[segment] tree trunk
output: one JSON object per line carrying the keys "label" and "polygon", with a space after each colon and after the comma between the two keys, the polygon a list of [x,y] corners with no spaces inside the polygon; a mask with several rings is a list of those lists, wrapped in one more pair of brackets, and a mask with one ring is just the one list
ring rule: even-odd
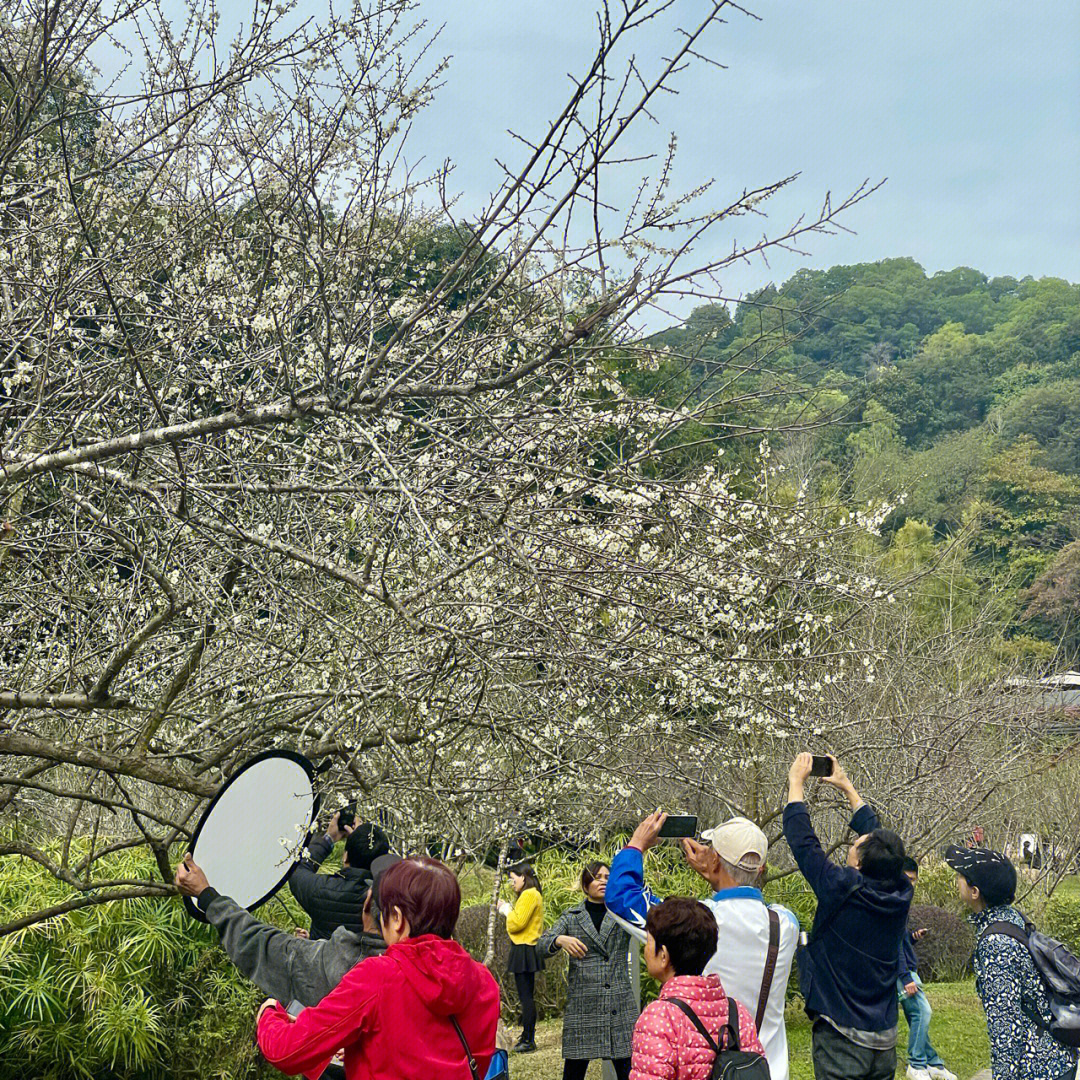
{"label": "tree trunk", "polygon": [[483,962],[485,966],[490,968],[494,960],[495,950],[495,934],[498,898],[505,870],[510,840],[505,838],[500,846],[496,869],[495,877],[492,888],[488,921],[487,938]]}

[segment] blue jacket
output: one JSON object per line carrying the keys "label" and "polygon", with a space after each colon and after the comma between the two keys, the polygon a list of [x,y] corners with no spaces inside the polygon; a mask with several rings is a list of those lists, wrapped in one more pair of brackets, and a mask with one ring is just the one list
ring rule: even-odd
{"label": "blue jacket", "polygon": [[[616,854],[611,864],[604,902],[609,912],[638,940],[644,942],[646,919],[649,909],[663,902],[663,898],[656,895],[644,884],[644,857],[641,851],[632,847],[625,847]],[[765,903],[760,889],[748,886],[740,886],[716,892],[706,906],[711,906],[728,899],[754,899]],[[798,920],[794,913],[779,905],[768,905],[773,907],[792,924],[797,934],[799,927]]]}
{"label": "blue jacket", "polygon": [[[837,865],[826,855],[814,831],[808,810],[804,802],[791,802],[784,809],[784,834],[798,866],[817,898],[818,906],[809,943],[798,955],[800,986],[809,1016],[827,1016],[840,1026],[866,1031],[887,1031],[897,1025],[896,974],[902,939],[914,890],[906,875],[891,883],[867,877],[854,868]],[[851,828],[861,835],[880,827],[876,813],[864,804],[852,817]]]}
{"label": "blue jacket", "polygon": [[913,981],[913,976],[917,974],[918,960],[914,945],[913,932],[905,930],[901,938],[898,967],[898,977],[905,985]]}
{"label": "blue jacket", "polygon": [[609,912],[640,940],[644,942],[646,917],[650,908],[662,902],[662,898],[653,893],[643,882],[643,852],[627,846],[616,854],[611,864],[605,897],[605,903]]}

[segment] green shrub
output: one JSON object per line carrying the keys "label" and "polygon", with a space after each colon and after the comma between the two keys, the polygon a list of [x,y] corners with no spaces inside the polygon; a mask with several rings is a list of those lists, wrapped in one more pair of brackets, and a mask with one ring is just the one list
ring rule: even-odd
{"label": "green shrub", "polygon": [[969,964],[975,944],[974,930],[966,920],[953,912],[934,905],[914,904],[909,912],[908,929],[927,928],[930,932],[915,944],[919,973],[924,982],[947,981],[959,981],[969,973]]}
{"label": "green shrub", "polygon": [[1080,898],[1071,893],[1059,891],[1055,892],[1046,906],[1043,916],[1039,921],[1041,929],[1046,933],[1062,941],[1074,952],[1080,953]]}
{"label": "green shrub", "polygon": [[817,902],[816,897],[804,878],[799,873],[793,873],[768,881],[763,891],[768,903],[783,905],[793,912],[797,917],[803,930],[809,932],[816,912]]}
{"label": "green shrub", "polygon": [[942,861],[934,861],[921,864],[915,892],[915,903],[931,905],[949,910],[959,915],[963,914],[964,909],[957,892],[956,884],[957,872]]}
{"label": "green shrub", "polygon": [[[545,958],[544,970],[537,975],[535,996],[538,1018],[543,1019],[561,1016],[565,1008],[567,987],[566,976],[567,961],[561,951],[554,956]],[[496,921],[495,948],[491,969],[500,986],[503,1018],[509,1022],[520,1018],[520,1003],[517,997],[513,976],[506,972],[510,943],[503,920],[500,916]],[[489,908],[487,904],[471,906],[462,910],[454,936],[475,959],[482,960],[486,948]]]}

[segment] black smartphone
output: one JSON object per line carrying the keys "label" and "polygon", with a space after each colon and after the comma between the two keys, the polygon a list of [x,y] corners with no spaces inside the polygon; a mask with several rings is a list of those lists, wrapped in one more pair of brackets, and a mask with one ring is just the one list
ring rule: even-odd
{"label": "black smartphone", "polygon": [[812,759],[812,766],[810,774],[813,777],[822,777],[831,776],[833,771],[833,761],[831,757],[827,756],[814,755]]}
{"label": "black smartphone", "polygon": [[340,828],[347,826],[351,827],[355,825],[356,819],[356,803],[349,803],[339,811],[338,823]]}
{"label": "black smartphone", "polygon": [[658,834],[659,838],[674,838],[695,837],[697,833],[698,818],[694,816],[685,816],[669,815],[665,820]]}

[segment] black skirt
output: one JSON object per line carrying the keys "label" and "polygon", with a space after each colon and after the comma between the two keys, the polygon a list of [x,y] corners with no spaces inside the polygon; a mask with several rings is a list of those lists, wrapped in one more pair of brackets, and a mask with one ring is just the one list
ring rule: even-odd
{"label": "black skirt", "polygon": [[543,967],[543,962],[538,952],[536,945],[518,944],[512,943],[509,954],[506,971],[511,974],[542,971]]}

